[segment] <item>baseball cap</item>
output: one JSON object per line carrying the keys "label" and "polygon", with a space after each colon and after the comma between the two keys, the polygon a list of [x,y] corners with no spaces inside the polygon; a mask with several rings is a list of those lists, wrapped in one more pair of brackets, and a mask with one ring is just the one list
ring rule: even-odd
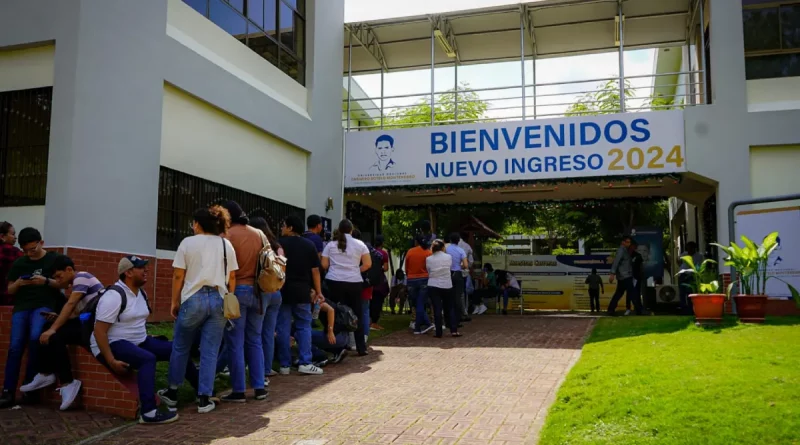
{"label": "baseball cap", "polygon": [[135,255],[130,255],[122,258],[119,263],[117,275],[121,275],[130,270],[136,268],[142,268],[150,262]]}

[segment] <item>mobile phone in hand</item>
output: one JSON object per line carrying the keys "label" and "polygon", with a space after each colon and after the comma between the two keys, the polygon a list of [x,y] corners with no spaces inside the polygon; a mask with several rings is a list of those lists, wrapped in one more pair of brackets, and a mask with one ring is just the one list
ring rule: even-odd
{"label": "mobile phone in hand", "polygon": [[19,277],[20,279],[25,280],[31,280],[33,277],[33,275],[29,274],[27,275],[23,275]]}

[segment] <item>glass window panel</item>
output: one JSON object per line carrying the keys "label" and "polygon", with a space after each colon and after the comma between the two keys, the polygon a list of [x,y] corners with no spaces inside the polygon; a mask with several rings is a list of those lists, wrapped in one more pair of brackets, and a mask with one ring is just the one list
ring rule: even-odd
{"label": "glass window panel", "polygon": [[264,28],[264,0],[248,0],[247,14],[248,18],[255,24],[259,27]]}
{"label": "glass window panel", "polygon": [[209,19],[230,34],[244,42],[247,32],[247,20],[231,8],[232,7],[222,0],[211,0]]}
{"label": "glass window panel", "polygon": [[250,37],[248,41],[248,45],[252,50],[260,55],[272,64],[276,66],[279,64],[278,57],[278,45],[271,38],[260,32],[255,33],[251,33]]}
{"label": "glass window panel", "polygon": [[281,0],[300,13],[301,15],[305,15],[305,0]]}
{"label": "glass window panel", "polygon": [[244,0],[227,0],[234,8],[240,12],[244,13]]}
{"label": "glass window panel", "polygon": [[800,4],[794,4],[780,7],[780,16],[783,48],[787,49],[800,48]]}
{"label": "glass window panel", "polygon": [[772,50],[781,48],[779,28],[779,21],[778,8],[764,8],[762,9],[747,9],[743,10],[743,19],[745,50],[749,51]]}
{"label": "glass window panel", "polygon": [[208,0],[184,0],[185,3],[191,7],[204,16],[207,16],[207,12]]}
{"label": "glass window panel", "polygon": [[264,29],[268,35],[272,36],[277,39],[276,33],[277,27],[277,3],[280,0],[264,0]]}
{"label": "glass window panel", "polygon": [[753,57],[746,57],[746,78],[749,80],[800,76],[800,54],[784,54],[780,55],[776,55]]}
{"label": "glass window panel", "polygon": [[305,85],[305,66],[301,63],[292,55],[285,51],[281,51],[280,56],[280,62],[279,68],[291,77],[303,85]]}
{"label": "glass window panel", "polygon": [[305,21],[299,15],[295,15],[295,21],[294,44],[295,52],[301,59],[305,59]]}
{"label": "glass window panel", "polygon": [[295,36],[294,38],[295,25],[294,21],[295,15],[292,9],[288,7],[285,3],[281,2],[280,4],[279,25],[280,42],[288,48],[293,51],[295,50]]}

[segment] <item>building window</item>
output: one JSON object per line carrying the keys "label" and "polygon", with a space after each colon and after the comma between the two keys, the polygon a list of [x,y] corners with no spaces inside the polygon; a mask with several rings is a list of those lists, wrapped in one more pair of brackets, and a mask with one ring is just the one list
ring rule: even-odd
{"label": "building window", "polygon": [[265,218],[271,229],[277,232],[279,221],[290,215],[297,215],[304,219],[304,209],[293,206],[204,179],[161,166],[160,168],[159,185],[157,239],[157,249],[176,250],[183,239],[193,234],[191,227],[193,213],[199,208],[222,203],[231,200],[236,201],[251,218],[257,216]]}
{"label": "building window", "polygon": [[0,92],[0,207],[44,205],[46,193],[52,97],[52,87],[5,92]]}
{"label": "building window", "polygon": [[306,29],[305,0],[184,0],[184,2],[203,15],[301,84],[305,85],[305,43]]}
{"label": "building window", "polygon": [[800,76],[800,0],[771,1],[767,2],[763,0],[743,0],[743,19],[746,65],[746,76],[747,80],[756,79]]}

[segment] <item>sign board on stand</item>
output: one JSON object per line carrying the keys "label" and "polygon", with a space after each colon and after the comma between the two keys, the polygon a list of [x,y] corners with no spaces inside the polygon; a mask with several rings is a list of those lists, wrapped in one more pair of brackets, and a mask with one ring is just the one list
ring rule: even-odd
{"label": "sign board on stand", "polygon": [[[773,232],[779,232],[779,242],[769,261],[769,273],[784,280],[796,288],[800,289],[800,207],[790,207],[786,208],[780,208],[739,212],[736,223],[737,244],[741,245],[740,236],[745,235],[759,245],[764,237]],[[791,295],[786,285],[774,279],[767,282],[766,292],[769,297],[789,299]]]}

